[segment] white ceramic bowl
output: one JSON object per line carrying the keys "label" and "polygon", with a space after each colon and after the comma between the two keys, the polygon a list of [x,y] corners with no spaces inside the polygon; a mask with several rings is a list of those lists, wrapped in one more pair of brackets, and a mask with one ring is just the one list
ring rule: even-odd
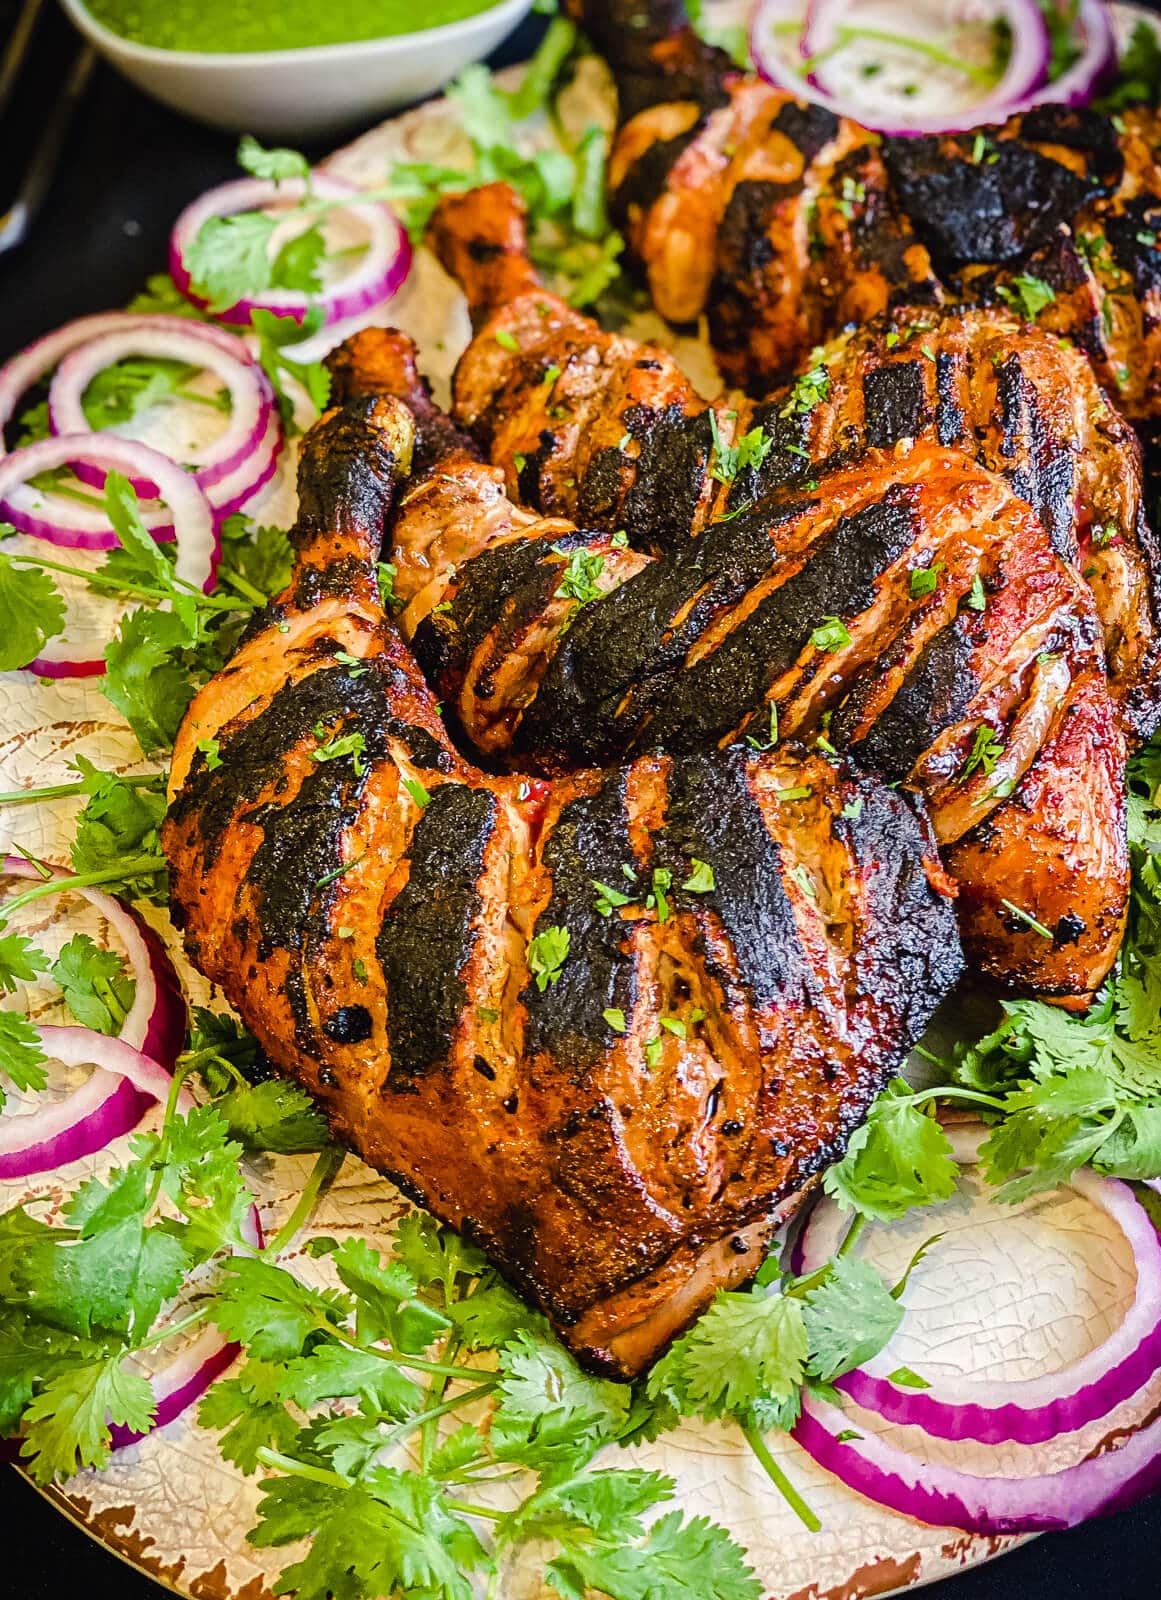
{"label": "white ceramic bowl", "polygon": [[466,20],[404,35],[314,48],[214,54],[158,49],[127,41],[94,20],[81,0],[60,0],[66,12],[77,27],[116,68],[141,89],[174,108],[211,125],[264,138],[309,140],[328,137],[361,123],[365,124],[440,89],[469,62],[485,57],[529,12],[533,0],[504,0]]}

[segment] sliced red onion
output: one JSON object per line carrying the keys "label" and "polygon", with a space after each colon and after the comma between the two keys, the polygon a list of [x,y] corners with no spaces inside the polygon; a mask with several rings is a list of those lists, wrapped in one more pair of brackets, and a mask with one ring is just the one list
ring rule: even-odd
{"label": "sliced red onion", "polygon": [[[93,379],[109,366],[130,356],[141,355],[176,360],[211,371],[230,392],[230,421],[223,433],[187,464],[196,467],[193,475],[213,503],[213,489],[247,463],[266,437],[275,406],[272,385],[239,339],[237,351],[225,351],[184,326],[114,331],[80,346],[63,358],[50,387],[48,403],[53,433],[62,434],[90,432],[82,398]],[[78,480],[103,488],[106,472],[96,463],[80,460],[73,465]],[[133,486],[142,498],[156,499],[160,487],[148,478],[134,477]]]}
{"label": "sliced red onion", "polygon": [[1161,1417],[1153,1420],[1112,1447],[1057,1472],[1020,1478],[986,1478],[937,1465],[910,1454],[869,1433],[852,1439],[850,1421],[839,1408],[804,1394],[802,1414],[792,1435],[809,1455],[848,1486],[878,1504],[928,1524],[984,1534],[1035,1532],[1070,1527],[1092,1517],[1126,1508],[1161,1486]]}
{"label": "sliced red onion", "polygon": [[[353,271],[340,281],[313,297],[301,291],[271,290],[258,299],[244,299],[214,315],[231,324],[246,326],[257,308],[303,321],[313,305],[322,305],[326,324],[357,316],[389,299],[404,282],[410,267],[411,253],[406,233],[389,207],[379,201],[361,198],[357,187],[329,174],[315,173],[310,181],[312,191],[322,200],[351,200],[347,209],[363,220],[370,232],[369,247]],[[306,179],[289,179],[278,183],[260,179],[240,179],[213,189],[189,206],[178,219],[170,240],[169,266],[175,284],[196,306],[205,307],[207,302],[196,294],[185,260],[189,246],[209,219],[278,207],[301,200],[306,192]]]}
{"label": "sliced red onion", "polygon": [[211,585],[219,551],[214,516],[206,496],[193,477],[152,447],[109,434],[69,434],[39,441],[0,459],[0,515],[20,531],[62,547],[95,550],[115,549],[120,543],[102,510],[78,507],[56,496],[50,515],[46,514],[41,493],[27,486],[28,478],[82,459],[133,477],[147,477],[156,483],[172,520],[165,522],[166,511],[142,509],[143,524],[159,543],[177,538],[176,574],[203,589]]}
{"label": "sliced red onion", "polygon": [[1103,0],[1080,0],[1074,25],[1080,29],[1078,43],[1082,51],[1077,60],[1057,79],[1044,85],[1026,104],[1052,102],[1075,106],[1087,105],[1115,69],[1117,58],[1116,38],[1109,10]]}
{"label": "sliced red onion", "polygon": [[[69,1099],[49,1105],[27,1117],[0,1119],[0,1180],[31,1176],[77,1160],[105,1147],[112,1139],[136,1127],[155,1097],[122,1073],[109,1072],[98,1057],[82,1053],[78,1062],[57,1052],[58,1058],[70,1064],[96,1064],[98,1069]],[[143,1054],[166,1070],[171,1069],[184,1042],[185,1006],[175,972],[157,936],[136,915],[110,895],[93,888],[68,885],[68,890],[87,901],[104,917],[120,939],[135,986],[134,1000],[115,1041],[96,1033],[92,1039],[121,1044]],[[90,1030],[68,1027],[41,1030],[64,1049],[85,1051],[93,1042],[72,1037]],[[6,857],[2,868],[4,875],[39,882],[42,874],[23,857]]]}
{"label": "sliced red onion", "polygon": [[[1161,1239],[1127,1184],[1083,1170],[1070,1179],[1070,1186],[1117,1223],[1133,1250],[1137,1278],[1135,1298],[1120,1326],[1105,1342],[1059,1372],[1027,1380],[933,1379],[926,1390],[901,1389],[889,1379],[900,1363],[886,1351],[836,1381],[836,1386],[862,1408],[901,1425],[915,1425],[935,1438],[1001,1443],[1035,1444],[1078,1429],[1105,1416],[1137,1392],[1161,1367]],[[810,1274],[829,1260],[840,1237],[843,1218],[831,1201],[818,1204],[800,1235],[793,1270]],[[955,1156],[964,1166],[975,1162],[986,1131],[974,1126],[948,1128]]]}
{"label": "sliced red onion", "polygon": [[1012,38],[1010,56],[1001,80],[970,105],[954,113],[942,112],[926,116],[912,114],[905,104],[886,105],[880,78],[868,79],[865,96],[836,89],[833,66],[826,56],[836,42],[838,27],[850,21],[850,0],[812,0],[803,22],[800,50],[804,63],[817,60],[808,84],[777,48],[777,27],[802,16],[802,7],[787,0],[763,0],[753,16],[750,37],[751,54],[762,77],[800,98],[812,99],[873,129],[901,136],[954,131],[983,123],[1001,121],[1021,102],[1030,98],[1046,78],[1051,52],[1048,30],[1037,0],[996,0],[991,14],[1008,22]]}
{"label": "sliced red onion", "polygon": [[183,317],[112,312],[85,317],[69,323],[29,345],[0,369],[0,457],[7,453],[2,435],[24,395],[59,364],[70,352],[91,341],[113,334],[180,330],[238,360],[246,360],[249,356],[246,346],[237,336],[215,326]]}
{"label": "sliced red onion", "polygon": [[285,442],[279,414],[276,408],[272,413],[265,433],[250,457],[212,487],[208,494],[219,526],[224,519],[248,504],[269,482],[276,472],[280,455]]}
{"label": "sliced red onion", "polygon": [[[122,1040],[81,1026],[43,1026],[38,1029],[40,1046],[48,1056],[67,1066],[93,1065],[96,1069],[76,1093],[25,1117],[0,1119],[0,1179],[24,1177],[76,1161],[105,1147],[110,1141],[137,1126],[143,1114],[142,1102],[163,1101],[169,1093],[170,1074],[156,1062]],[[136,1091],[132,1105],[121,1085]]]}

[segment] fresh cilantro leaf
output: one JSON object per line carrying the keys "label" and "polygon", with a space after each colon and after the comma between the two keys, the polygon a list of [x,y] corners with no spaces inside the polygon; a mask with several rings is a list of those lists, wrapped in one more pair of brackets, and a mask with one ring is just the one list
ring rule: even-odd
{"label": "fresh cilantro leaf", "polygon": [[88,1338],[93,1328],[126,1336],[140,1336],[154,1321],[162,1303],[177,1292],[189,1263],[180,1242],[161,1229],[145,1225],[145,1212],[151,1174],[149,1163],[137,1160],[124,1169],[113,1169],[105,1180],[89,1179],[70,1199],[64,1210],[69,1229],[50,1229],[29,1243],[21,1260],[13,1266],[6,1296],[55,1326]]}
{"label": "fresh cilantro leaf", "polygon": [[279,1396],[307,1411],[323,1400],[344,1397],[359,1398],[367,1407],[396,1420],[412,1415],[418,1409],[421,1399],[420,1391],[395,1362],[371,1351],[356,1350],[334,1343],[325,1343],[284,1365],[279,1386]]}
{"label": "fresh cilantro leaf", "polygon": [[447,1315],[417,1297],[418,1279],[400,1260],[385,1261],[363,1239],[348,1239],[337,1248],[332,1257],[339,1279],[355,1298],[357,1336],[364,1343],[387,1338],[398,1349],[414,1353],[421,1352],[435,1339],[446,1333],[450,1325]]}
{"label": "fresh cilantro leaf", "polygon": [[503,1283],[497,1280],[480,1286],[470,1294],[449,1305],[449,1314],[465,1347],[472,1350],[500,1348],[508,1344],[522,1331],[543,1337],[547,1332],[547,1323],[539,1314],[533,1311]]}
{"label": "fresh cilantro leaf", "polygon": [[194,687],[179,655],[190,643],[187,629],[175,614],[142,607],[126,613],[116,636],[105,649],[106,672],[101,690],[126,718],[146,753],[171,748],[184,714],[194,694]]}
{"label": "fresh cilantro leaf", "polygon": [[1137,103],[1156,105],[1161,102],[1161,43],[1153,26],[1143,19],[1135,23],[1127,45],[1118,58],[1116,81],[1111,91],[1095,102],[1096,109],[1106,112],[1115,111]]}
{"label": "fresh cilantro leaf", "polygon": [[965,605],[978,612],[983,612],[986,608],[987,600],[982,577],[977,573],[974,578],[969,591],[964,601]]}
{"label": "fresh cilantro leaf", "polygon": [[802,1301],[758,1288],[746,1293],[720,1293],[705,1314],[669,1350],[654,1367],[647,1381],[648,1395],[668,1398],[683,1415],[700,1415],[708,1420],[730,1413],[744,1416],[755,1401],[762,1399],[783,1400],[793,1395],[803,1382],[808,1346]]}
{"label": "fresh cilantro leaf", "polygon": [[65,620],[64,602],[48,574],[34,567],[20,565],[10,556],[0,553],[0,671],[9,671],[27,666],[39,656],[47,640],[62,632]]}
{"label": "fresh cilantro leaf", "polygon": [[956,1186],[958,1168],[947,1136],[934,1118],[912,1103],[912,1091],[904,1079],[893,1079],[874,1103],[866,1122],[851,1136],[844,1159],[824,1172],[823,1188],[845,1210],[854,1209],[874,1220],[895,1221],[913,1207],[937,1203],[950,1197]]}
{"label": "fresh cilantro leaf", "polygon": [[210,1315],[225,1335],[246,1345],[254,1356],[267,1361],[289,1361],[301,1353],[309,1338],[347,1313],[350,1302],[342,1295],[309,1289],[283,1269],[263,1261],[238,1256],[223,1264],[223,1278]]}
{"label": "fresh cilantro leaf", "polygon": [[[129,784],[114,774],[101,772],[80,756],[76,764],[90,798],[77,820],[71,852],[72,865],[78,873],[105,872],[138,861],[160,857],[160,827],[166,813],[166,800],[160,790]],[[164,899],[164,875],[158,868],[145,875],[130,876],[119,883],[109,880],[104,886],[109,893],[126,893],[132,898]]]}
{"label": "fresh cilantro leaf", "polygon": [[285,1452],[293,1447],[299,1432],[298,1424],[285,1406],[275,1397],[283,1375],[280,1368],[249,1359],[238,1376],[219,1379],[206,1393],[198,1406],[198,1421],[203,1427],[224,1431],[217,1444],[222,1456],[248,1474],[255,1472],[259,1464],[258,1450],[263,1447]]}
{"label": "fresh cilantro leaf", "polygon": [[119,1031],[133,1003],[135,982],[125,974],[123,960],[117,953],[100,947],[86,934],[78,933],[64,945],[51,969],[53,977],[62,990],[66,1004],[77,1022],[96,1031],[112,1035]]}
{"label": "fresh cilantro leaf", "polygon": [[215,313],[227,311],[243,300],[259,297],[271,287],[271,243],[278,219],[263,212],[248,212],[229,216],[209,217],[186,247],[185,262],[195,294]]}
{"label": "fresh cilantro leaf", "polygon": [[143,1432],[149,1428],[157,1404],[151,1387],[143,1377],[128,1370],[117,1355],[78,1365],[52,1376],[23,1412],[25,1432],[20,1452],[34,1480],[41,1484],[69,1477],[80,1467],[103,1468],[108,1462],[110,1454],[110,1422]]}
{"label": "fresh cilantro leaf", "polygon": [[758,1600],[764,1590],[739,1547],[724,1529],[703,1517],[685,1519],[675,1510],[654,1521],[643,1544],[577,1541],[545,1568],[546,1580],[564,1600],[583,1600],[594,1591],[617,1600]]}
{"label": "fresh cilantro leaf", "polygon": [[712,867],[707,863],[696,858],[691,859],[689,877],[681,884],[681,888],[689,893],[703,894],[712,892],[715,887],[715,880]]}
{"label": "fresh cilantro leaf", "polygon": [[241,138],[236,155],[237,163],[246,171],[256,177],[276,182],[298,177],[309,180],[311,175],[310,165],[305,156],[295,150],[281,147],[269,148],[263,146],[252,135],[246,134]]}
{"label": "fresh cilantro leaf", "polygon": [[846,648],[852,641],[851,634],[840,618],[836,616],[827,616],[811,633],[810,640],[816,649],[830,653]]}
{"label": "fresh cilantro leaf", "polygon": [[853,1257],[835,1257],[822,1284],[805,1295],[804,1313],[810,1354],[806,1368],[811,1375],[828,1383],[872,1359],[884,1348],[902,1322],[903,1310],[870,1263]]}
{"label": "fresh cilantro leaf", "polygon": [[311,225],[287,240],[280,248],[271,265],[271,286],[276,289],[297,291],[313,296],[322,290],[322,264],[327,254],[327,245],[321,229],[316,225]]}
{"label": "fresh cilantro leaf", "polygon": [[638,1469],[576,1472],[555,1483],[551,1477],[498,1527],[498,1542],[507,1543],[519,1537],[587,1546],[589,1532],[609,1541],[623,1543],[642,1537],[645,1530],[640,1516],[655,1505],[673,1497],[674,1479],[655,1472]]}
{"label": "fresh cilantro leaf", "polygon": [[529,971],[535,979],[538,990],[544,991],[550,983],[556,983],[559,979],[570,950],[570,933],[567,927],[554,925],[543,928],[531,940],[527,949]]}
{"label": "fresh cilantro leaf", "polygon": [[356,1488],[332,1489],[294,1476],[265,1481],[265,1496],[259,1507],[260,1523],[247,1537],[258,1547],[283,1544],[313,1535],[307,1557],[285,1569],[275,1585],[275,1593],[296,1595],[296,1600],[373,1600],[396,1592],[422,1595],[425,1600],[474,1600],[469,1574],[493,1565],[469,1524],[452,1510],[438,1485],[417,1474],[374,1466]]}
{"label": "fresh cilantro leaf", "polygon": [[146,287],[132,298],[126,307],[127,311],[148,315],[178,315],[194,320],[205,320],[205,314],[180,291],[168,273],[150,275],[146,280]]}
{"label": "fresh cilantro leaf", "polygon": [[279,528],[253,524],[243,513],[233,513],[221,526],[222,557],[218,572],[219,581],[229,584],[232,577],[239,577],[251,589],[268,599],[280,593],[289,584],[293,565],[293,553],[287,533]]}
{"label": "fresh cilantro leaf", "polygon": [[[47,1058],[40,1044],[40,1036],[36,1027],[24,1017],[14,1011],[0,1010],[0,1073],[17,1089],[31,1091],[43,1089],[48,1082],[44,1064]],[[0,1088],[0,1110],[5,1104],[4,1092]]]}
{"label": "fresh cilantro leaf", "polygon": [[38,973],[47,970],[49,964],[46,956],[32,944],[30,938],[17,933],[0,934],[0,992],[14,993],[21,982],[32,982]]}
{"label": "fresh cilantro leaf", "polygon": [[291,1153],[320,1150],[329,1140],[326,1120],[309,1095],[297,1085],[279,1077],[245,1087],[239,1087],[215,1101],[214,1108],[227,1124],[230,1136],[247,1149]]}
{"label": "fresh cilantro leaf", "polygon": [[442,1228],[429,1213],[417,1211],[407,1214],[400,1222],[394,1240],[394,1256],[421,1287],[440,1286],[448,1303],[456,1299],[464,1278],[477,1276],[487,1269],[487,1260],[481,1251],[448,1229]]}
{"label": "fresh cilantro leaf", "polygon": [[490,1438],[497,1458],[538,1464],[573,1463],[587,1459],[599,1445],[617,1436],[628,1420],[629,1394],[626,1387],[584,1374],[572,1356],[554,1341],[523,1331],[500,1351],[499,1403],[492,1419]]}
{"label": "fresh cilantro leaf", "polygon": [[99,1344],[70,1335],[14,1310],[0,1311],[0,1437],[14,1433],[33,1393],[51,1378],[103,1353]]}
{"label": "fresh cilantro leaf", "polygon": [[330,394],[330,375],[320,361],[304,363],[286,354],[286,348],[306,340],[321,328],[323,320],[322,308],[314,307],[301,321],[290,315],[281,316],[257,307],[251,314],[252,325],[259,339],[259,361],[277,392],[284,425],[294,428],[294,397],[286,388],[286,377],[296,380],[306,391],[314,408],[320,412],[326,408]]}

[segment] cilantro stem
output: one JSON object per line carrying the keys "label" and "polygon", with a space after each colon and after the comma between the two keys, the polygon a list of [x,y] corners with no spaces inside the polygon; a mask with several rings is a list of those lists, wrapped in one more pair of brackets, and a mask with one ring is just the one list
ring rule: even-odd
{"label": "cilantro stem", "polygon": [[[159,604],[171,598],[165,591],[147,586],[102,578],[99,570],[90,570],[29,556],[16,555],[11,558],[17,564],[34,567],[79,578],[89,587],[99,592],[118,594],[146,599]],[[253,608],[241,600],[224,596],[206,595],[200,588],[175,575],[172,582],[190,593],[204,609],[215,611],[249,611]]]}
{"label": "cilantro stem", "polygon": [[165,857],[153,856],[138,858],[101,871],[73,875],[65,878],[55,878],[32,887],[0,905],[0,913],[5,919],[24,905],[51,893],[59,893],[71,888],[82,888],[115,881],[127,883],[139,877],[151,876],[167,868]]}
{"label": "cilantro stem", "polygon": [[982,1105],[1000,1112],[1006,1111],[1007,1107],[1002,1099],[982,1092],[959,1087],[954,1085],[938,1085],[915,1093],[911,1098],[911,1104],[918,1106],[934,1099],[946,1099],[962,1101]]}
{"label": "cilantro stem", "polygon": [[791,1483],[770,1452],[762,1435],[754,1423],[743,1424],[741,1430],[752,1451],[775,1486],[806,1528],[812,1532],[819,1532],[822,1524]]}
{"label": "cilantro stem", "polygon": [[262,1255],[275,1257],[288,1246],[310,1218],[320,1198],[322,1191],[334,1181],[346,1158],[346,1151],[336,1145],[327,1145],[318,1155],[311,1173],[290,1215],[262,1251]]}
{"label": "cilantro stem", "polygon": [[240,595],[249,600],[256,606],[266,606],[268,597],[239,573],[230,568],[223,566],[219,566],[217,573],[218,582],[225,582],[237,591]]}
{"label": "cilantro stem", "polygon": [[[456,1411],[465,1406],[487,1397],[494,1392],[499,1379],[491,1379],[468,1391],[418,1413],[411,1418],[389,1429],[385,1436],[385,1445],[395,1445],[418,1428],[427,1429],[429,1424],[434,1424],[440,1417]],[[431,1450],[425,1450],[421,1457],[420,1472],[427,1473]],[[442,1380],[441,1389],[447,1385],[446,1375]]]}
{"label": "cilantro stem", "polygon": [[363,1354],[369,1354],[409,1369],[439,1376],[444,1375],[458,1382],[466,1382],[479,1378],[481,1370],[463,1365],[432,1362],[403,1352],[360,1343],[344,1333],[321,1314],[315,1319],[318,1331],[325,1333],[348,1349]]}
{"label": "cilantro stem", "polygon": [[[802,1297],[821,1285],[827,1278],[831,1271],[832,1262],[828,1261],[822,1266],[806,1276],[800,1278],[784,1291],[789,1296]],[[852,1250],[867,1221],[865,1214],[859,1213],[852,1220],[849,1228],[835,1254],[835,1259],[847,1256]]]}
{"label": "cilantro stem", "polygon": [[[88,782],[83,780],[78,782],[23,789],[0,793],[0,805],[11,805],[83,795],[89,792]],[[148,774],[128,777],[118,777],[117,782],[125,786],[134,788],[156,786],[161,778],[162,774]]]}
{"label": "cilantro stem", "polygon": [[[441,1404],[448,1382],[447,1377],[433,1378],[425,1396],[420,1443],[420,1470],[426,1472],[437,1435],[436,1418],[448,1409],[448,1403]],[[454,1330],[445,1343],[442,1353],[448,1360],[454,1360],[460,1349],[461,1341],[459,1333]],[[455,1406],[461,1401],[454,1401]]]}
{"label": "cilantro stem", "polygon": [[498,1522],[504,1520],[507,1513],[465,1502],[449,1500],[447,1503],[450,1509],[469,1515]]}
{"label": "cilantro stem", "polygon": [[210,1303],[208,1301],[197,1309],[178,1321],[164,1327],[133,1347],[137,1350],[144,1350],[153,1348],[203,1323],[209,1315]]}
{"label": "cilantro stem", "polygon": [[984,86],[990,86],[997,80],[993,69],[975,66],[950,51],[928,41],[891,30],[870,26],[847,24],[836,28],[836,44],[843,47],[857,39],[861,39],[906,49],[923,56],[935,64],[947,67],[962,74],[972,82]]}
{"label": "cilantro stem", "polygon": [[334,1488],[349,1489],[353,1481],[336,1472],[307,1463],[273,1450],[265,1446],[259,1446],[254,1454],[264,1464],[289,1475],[306,1479]]}

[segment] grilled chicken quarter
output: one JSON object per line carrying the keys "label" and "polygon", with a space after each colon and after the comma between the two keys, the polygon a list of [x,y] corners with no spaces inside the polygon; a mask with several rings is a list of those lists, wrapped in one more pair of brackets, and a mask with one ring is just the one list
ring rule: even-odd
{"label": "grilled chicken quarter", "polygon": [[1056,556],[1038,520],[1000,479],[956,451],[929,444],[866,456],[795,489],[777,488],[655,558],[561,518],[539,518],[508,500],[502,477],[433,406],[404,335],[371,329],[351,339],[332,367],[341,393],[389,392],[407,400],[419,422],[421,467],[392,520],[390,542],[405,629],[426,673],[469,741],[491,762],[551,774],[661,749],[680,757],[778,736],[845,750],[886,778],[924,793],[948,870],[956,882],[961,931],[970,963],[1011,988],[1063,999],[1091,994],[1109,970],[1122,938],[1127,898],[1123,741],[1115,724],[1092,597],[1071,566]]}
{"label": "grilled chicken quarter", "polygon": [[[962,970],[955,918],[929,826],[907,795],[820,751],[746,746],[643,757],[547,779],[485,774],[458,755],[398,626],[384,614],[375,573],[385,526],[415,446],[412,416],[397,400],[370,395],[326,414],[304,441],[292,584],[251,626],[232,659],[192,702],[175,747],[165,839],[174,914],[193,964],[220,987],[277,1066],[317,1096],[337,1136],[446,1222],[472,1236],[590,1366],[632,1376],[721,1289],[753,1273],[771,1229],[834,1158]],[[418,458],[456,449],[454,431],[420,405]],[[198,744],[218,740],[213,767]]]}
{"label": "grilled chicken quarter", "polygon": [[[504,474],[509,494],[534,510],[596,530],[625,530],[633,547],[657,553],[678,548],[715,519],[749,507],[776,486],[805,493],[823,468],[852,462],[868,449],[903,451],[925,442],[956,448],[1001,476],[1040,517],[1058,554],[1075,567],[1092,589],[1102,629],[1118,721],[1131,742],[1151,736],[1161,722],[1161,549],[1143,511],[1141,452],[1134,433],[1101,391],[1085,355],[1004,308],[899,308],[819,348],[794,383],[755,403],[730,396],[710,406],[697,395],[668,352],[607,332],[542,288],[527,257],[522,202],[500,183],[443,200],[431,218],[430,241],[467,294],[478,331],[456,367],[453,416]],[[722,468],[724,453],[759,429],[759,459],[729,478]]]}
{"label": "grilled chicken quarter", "polygon": [[805,105],[736,66],[692,31],[681,0],[566,0],[566,7],[608,62],[619,90],[621,120],[610,159],[610,205],[660,314],[680,323],[705,313],[726,381],[760,395],[772,389],[816,346],[845,327],[897,306],[963,301],[1023,306],[1021,281],[1034,277],[1055,297],[1038,318],[1051,331],[1069,336],[1092,360],[1099,379],[1133,422],[1161,419],[1161,113],[1139,106],[1112,117],[1051,103],[1016,114],[1002,125],[938,136],[884,138],[816,105]]}

